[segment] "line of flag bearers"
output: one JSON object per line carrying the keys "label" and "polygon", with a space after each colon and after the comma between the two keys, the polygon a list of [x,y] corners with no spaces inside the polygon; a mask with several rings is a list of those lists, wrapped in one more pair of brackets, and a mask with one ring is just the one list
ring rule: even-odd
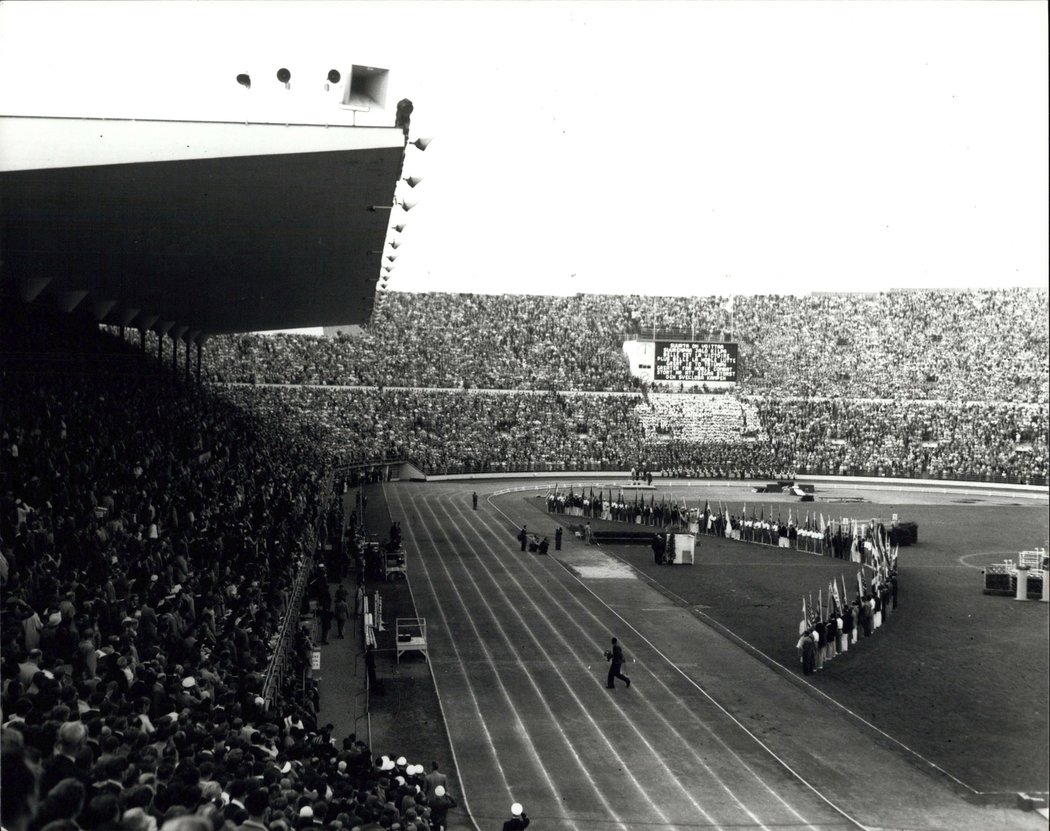
{"label": "line of flag bearers", "polygon": [[786,522],[779,507],[775,517],[771,505],[767,515],[765,506],[752,506],[750,514],[745,503],[739,516],[731,513],[722,502],[712,507],[708,499],[702,507],[689,507],[684,500],[673,496],[670,501],[664,493],[658,503],[653,492],[647,499],[636,491],[632,500],[626,500],[621,487],[615,496],[612,488],[577,492],[572,485],[564,492],[557,483],[545,496],[547,512],[648,526],[684,528],[692,532],[793,549],[863,563],[865,558],[865,546],[869,544],[877,526],[882,537],[887,537],[884,526],[877,523],[865,523],[849,518],[837,519],[817,511],[795,512],[790,505]]}
{"label": "line of flag bearers", "polygon": [[[808,675],[821,670],[826,663],[858,643],[861,637],[870,637],[887,622],[891,609],[896,609],[898,604],[897,548],[891,549],[882,525],[875,525],[867,539],[862,539],[858,546],[865,554],[865,560],[856,574],[857,592],[853,601],[849,603],[845,577],[841,576],[841,585],[834,580],[829,582],[826,607],[823,589],[819,589],[815,608],[811,597],[802,597],[802,617],[799,623],[799,637],[796,645],[804,674]],[[869,577],[865,583],[865,571]]]}

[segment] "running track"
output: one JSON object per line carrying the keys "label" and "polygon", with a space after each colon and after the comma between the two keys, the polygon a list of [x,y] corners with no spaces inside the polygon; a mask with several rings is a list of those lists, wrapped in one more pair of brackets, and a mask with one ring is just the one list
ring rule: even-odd
{"label": "running track", "polygon": [[[613,559],[568,537],[558,558],[520,552],[515,527],[540,518],[521,499],[493,496],[494,487],[470,482],[436,487],[397,483],[383,486],[392,518],[401,522],[410,556],[409,576],[418,615],[427,618],[430,662],[463,789],[461,802],[479,829],[499,828],[511,801],[523,802],[535,829],[798,829],[1038,827],[1038,818],[1012,810],[974,807],[850,721],[710,629]],[[627,650],[632,687],[606,690],[604,650],[615,634]],[[470,509],[470,490],[482,494],[477,513]]]}

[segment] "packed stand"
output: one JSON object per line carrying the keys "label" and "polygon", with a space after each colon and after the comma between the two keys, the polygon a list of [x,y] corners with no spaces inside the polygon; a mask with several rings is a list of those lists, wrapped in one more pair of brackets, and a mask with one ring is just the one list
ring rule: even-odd
{"label": "packed stand", "polygon": [[691,442],[735,442],[745,436],[756,437],[762,428],[755,405],[730,395],[687,396],[665,393],[649,393],[644,403],[639,405],[636,411],[640,425],[646,440],[653,443],[675,439]]}
{"label": "packed stand", "polygon": [[[647,469],[665,477],[710,478],[790,478],[806,474],[895,476],[1044,482],[1047,474],[1046,408],[1015,404],[947,404],[936,402],[823,401],[702,397],[697,401],[718,401],[748,414],[743,431],[723,439],[692,440],[681,434],[648,435],[638,412],[651,412],[639,394],[547,393],[233,386],[224,391],[237,404],[325,430],[343,463],[408,459],[430,474],[530,471]],[[695,397],[668,396],[686,403]]]}
{"label": "packed stand", "polygon": [[[56,361],[20,342],[28,361],[5,361],[0,478],[0,663],[3,763],[3,826],[10,831],[217,831],[241,826],[284,831],[310,824],[347,830],[374,822],[433,829],[431,805],[449,807],[430,791],[421,767],[372,758],[369,747],[352,736],[340,740],[318,719],[316,685],[300,679],[311,649],[307,630],[296,630],[288,676],[269,691],[265,680],[283,620],[299,620],[291,588],[311,552],[332,458],[324,434],[234,407],[210,391],[179,382],[154,364],[130,373],[128,361],[97,360],[104,348],[93,342],[92,361]],[[44,346],[62,339],[48,332]]]}
{"label": "packed stand", "polygon": [[622,469],[639,437],[632,411],[640,399],[638,395],[595,395],[551,393],[414,390],[329,389],[314,387],[231,387],[224,392],[237,404],[290,418],[298,417],[327,426],[344,462],[373,461],[378,458],[411,460],[428,473],[550,470]]}
{"label": "packed stand", "polygon": [[1007,478],[1032,483],[1045,482],[1048,474],[1047,405],[861,401],[757,399],[756,403],[773,455],[798,473],[851,475],[865,473],[891,477],[996,480]]}
{"label": "packed stand", "polygon": [[641,386],[630,374],[622,348],[624,339],[671,331],[700,340],[731,338],[740,343],[740,380],[742,391],[781,396],[1042,402],[1050,397],[1048,370],[1048,294],[1044,288],[733,297],[547,296],[387,293],[360,337],[321,338],[307,335],[243,335],[219,337],[209,341],[207,367],[213,379],[227,382],[406,387],[632,391]]}

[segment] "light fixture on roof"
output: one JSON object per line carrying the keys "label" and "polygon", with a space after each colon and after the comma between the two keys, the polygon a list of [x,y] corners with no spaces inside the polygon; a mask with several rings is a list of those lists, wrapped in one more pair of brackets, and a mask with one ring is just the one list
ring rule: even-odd
{"label": "light fixture on roof", "polygon": [[410,187],[414,188],[418,185],[423,181],[423,177],[413,176],[411,177],[405,177],[402,181],[407,182]]}
{"label": "light fixture on roof", "polygon": [[341,80],[341,73],[335,69],[331,69],[327,75],[327,80],[324,86],[325,91],[329,91],[331,85],[338,84]]}
{"label": "light fixture on roof", "polygon": [[284,85],[286,89],[290,89],[290,84],[291,72],[286,68],[282,67],[277,71],[276,76],[277,80]]}
{"label": "light fixture on roof", "polygon": [[418,203],[405,200],[399,203],[395,201],[394,205],[370,205],[367,209],[371,212],[383,210],[391,210],[395,207],[402,207],[406,212],[414,208]]}
{"label": "light fixture on roof", "polygon": [[246,73],[241,73],[236,76],[236,80],[238,84],[246,88],[246,89],[250,89],[251,85],[251,80],[250,76]]}
{"label": "light fixture on roof", "polygon": [[433,140],[432,136],[425,138],[420,138],[410,143],[410,147],[411,146],[415,147],[421,151],[425,151],[429,145]]}
{"label": "light fixture on roof", "polygon": [[396,253],[395,255],[388,255],[384,258],[390,262],[394,262],[397,258],[397,257]]}
{"label": "light fixture on roof", "polygon": [[400,225],[393,226],[393,230],[398,233],[402,233],[406,226],[405,224],[398,224]]}
{"label": "light fixture on roof", "polygon": [[392,240],[388,243],[392,248],[396,249],[400,247],[401,243],[400,243],[396,240]]}

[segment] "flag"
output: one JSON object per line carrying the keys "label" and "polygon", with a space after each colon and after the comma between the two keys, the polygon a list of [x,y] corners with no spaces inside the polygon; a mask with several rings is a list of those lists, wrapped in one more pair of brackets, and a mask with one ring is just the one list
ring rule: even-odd
{"label": "flag", "polygon": [[840,574],[841,579],[842,583],[842,590],[843,604],[848,606],[848,593],[844,576]]}
{"label": "flag", "polygon": [[826,531],[827,526],[824,519],[822,512],[820,514],[820,521],[819,530],[822,535],[824,535]]}
{"label": "flag", "polygon": [[711,514],[710,508],[709,501],[705,499],[705,503],[703,511],[705,517]]}
{"label": "flag", "polygon": [[864,588],[863,584],[862,571],[858,569],[857,573],[858,595],[862,598],[864,595]]}
{"label": "flag", "polygon": [[822,589],[818,589],[818,602],[820,618],[818,619],[824,619],[824,610],[822,596]]}
{"label": "flag", "polygon": [[807,613],[805,596],[803,596],[802,603],[802,619],[799,625],[799,634],[802,635],[805,631],[808,625],[808,618]]}

